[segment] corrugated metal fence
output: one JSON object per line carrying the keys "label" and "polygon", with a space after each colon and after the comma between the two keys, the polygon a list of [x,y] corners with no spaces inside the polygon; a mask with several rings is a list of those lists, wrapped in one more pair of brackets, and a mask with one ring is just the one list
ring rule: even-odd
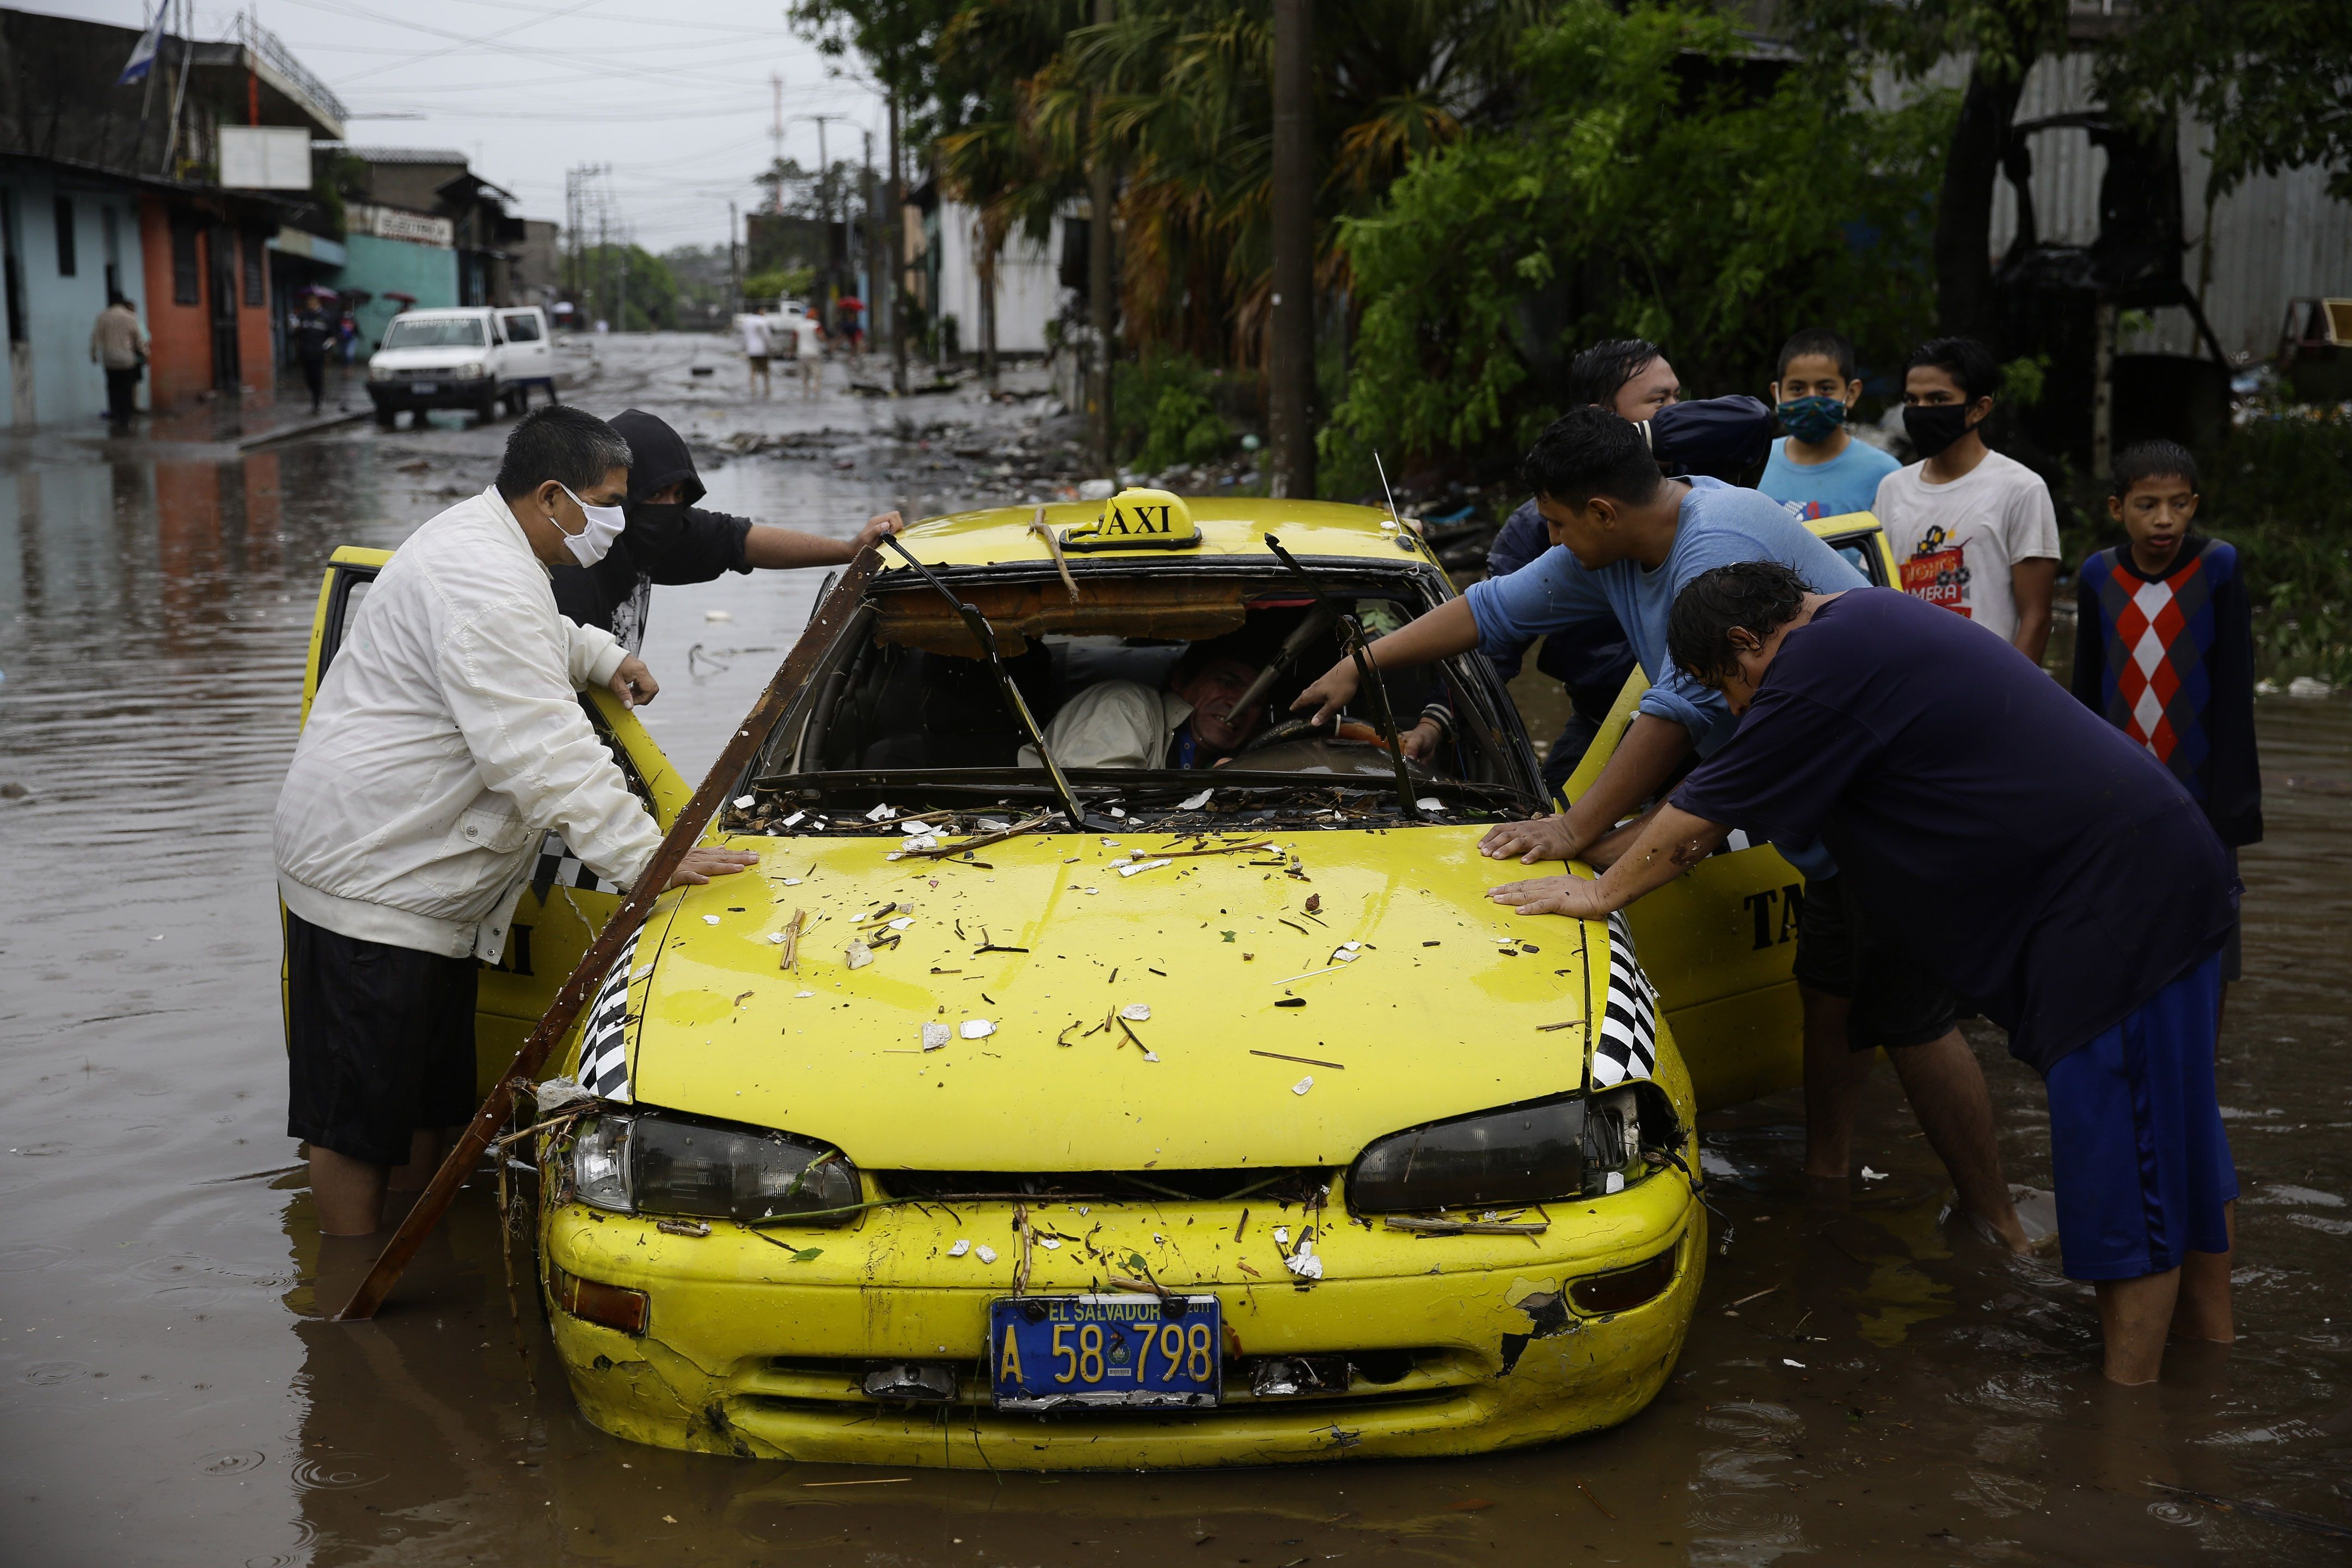
{"label": "corrugated metal fence", "polygon": [[[2297,296],[2352,297],[2352,205],[2326,195],[2327,172],[2315,166],[2251,178],[2214,204],[2208,230],[2205,198],[2210,164],[2204,127],[2184,117],[2179,134],[2188,248],[2183,268],[2223,347],[2234,356],[2265,358],[2274,353],[2287,300]],[[2085,132],[2072,128],[2041,132],[2032,138],[2032,191],[2039,235],[2045,243],[2088,244],[2097,237],[2099,188],[2107,160]],[[2039,60],[2029,74],[2015,118],[2021,121],[2096,108],[2091,55],[2076,53]],[[2153,325],[2118,339],[2118,352],[2198,353],[2187,311],[2174,309],[2155,312]],[[1990,237],[1996,257],[2006,249],[2016,233],[2016,202],[2006,178],[1997,181]],[[1951,59],[1929,78],[1933,86],[1964,88],[1969,63]]]}

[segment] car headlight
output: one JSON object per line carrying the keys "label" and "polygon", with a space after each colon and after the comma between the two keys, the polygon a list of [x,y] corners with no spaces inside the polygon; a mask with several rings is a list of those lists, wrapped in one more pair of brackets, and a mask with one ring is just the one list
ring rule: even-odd
{"label": "car headlight", "polygon": [[389,381],[396,378],[398,373],[391,367],[370,364],[367,374],[371,381],[379,382]]}
{"label": "car headlight", "polygon": [[467,362],[454,367],[449,374],[453,379],[465,380],[478,379],[486,375],[486,366],[480,362]]}
{"label": "car headlight", "polygon": [[615,1212],[753,1221],[810,1215],[812,1224],[837,1225],[848,1222],[862,1193],[856,1168],[837,1148],[787,1133],[721,1125],[646,1112],[602,1115],[583,1125],[572,1151],[573,1184],[581,1202]]}
{"label": "car headlight", "polygon": [[1647,1083],[1591,1098],[1575,1093],[1459,1117],[1391,1134],[1367,1146],[1349,1171],[1345,1189],[1349,1206],[1360,1214],[1532,1204],[1612,1193],[1643,1174],[1643,1143],[1673,1149],[1680,1139],[1670,1103],[1655,1086]]}

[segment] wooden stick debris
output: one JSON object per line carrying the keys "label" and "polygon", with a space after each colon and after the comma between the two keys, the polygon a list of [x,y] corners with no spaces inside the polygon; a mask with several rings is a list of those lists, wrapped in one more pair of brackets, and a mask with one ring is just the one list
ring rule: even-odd
{"label": "wooden stick debris", "polygon": [[1507,1235],[1528,1236],[1541,1235],[1548,1231],[1549,1222],[1461,1221],[1403,1215],[1384,1215],[1384,1223],[1390,1228],[1431,1236],[1475,1235]]}
{"label": "wooden stick debris", "polygon": [[1039,504],[1028,527],[1028,531],[1043,539],[1066,589],[1069,601],[1074,604],[1079,599],[1079,591],[1070,572],[1060,539],[1045,522],[1046,510],[1045,505]]}
{"label": "wooden stick debris", "polygon": [[1298,1056],[1252,1048],[1249,1053],[1255,1056],[1345,1071],[1345,1064]]}
{"label": "wooden stick debris", "polygon": [[797,907],[792,919],[784,930],[785,941],[782,947],[780,962],[780,971],[797,973],[799,942],[805,928],[807,911]]}
{"label": "wooden stick debris", "polygon": [[804,1488],[817,1488],[889,1484],[900,1484],[912,1480],[910,1477],[807,1482],[802,1483]]}
{"label": "wooden stick debris", "polygon": [[1165,849],[1155,852],[1154,858],[1168,858],[1209,856],[1267,848],[1273,847],[1271,840],[1245,844],[1223,846],[1198,849]]}
{"label": "wooden stick debris", "polygon": [[908,858],[942,858],[996,843],[1035,830],[1056,819],[1057,812],[1044,814],[995,831],[982,834],[950,844],[942,844],[928,848],[911,848],[902,851]]}
{"label": "wooden stick debris", "polygon": [[587,948],[547,1009],[337,1318],[343,1321],[371,1320],[450,1205],[512,1110],[518,1086],[530,1083],[568,1033],[648,913],[790,704],[802,692],[827,648],[854,616],[880,562],[877,552],[868,548],[842,574],[801,637],[712,765],[704,781],[677,816],[630,892]]}

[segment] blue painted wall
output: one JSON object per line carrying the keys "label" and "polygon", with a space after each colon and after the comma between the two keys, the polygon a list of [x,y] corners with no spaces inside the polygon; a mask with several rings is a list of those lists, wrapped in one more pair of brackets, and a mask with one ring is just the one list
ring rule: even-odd
{"label": "blue painted wall", "polygon": [[[0,196],[11,208],[30,370],[32,407],[26,426],[58,426],[97,423],[106,409],[104,375],[89,355],[89,337],[96,317],[106,302],[107,263],[115,262],[119,286],[145,321],[144,270],[136,199],[130,187],[28,165],[0,169]],[[69,276],[60,272],[58,199],[62,196],[70,201],[75,271]],[[0,429],[19,424],[15,377],[0,363]],[[110,211],[115,241],[111,254],[106,245],[107,217]],[[142,380],[138,406],[147,407],[146,382]]]}
{"label": "blue painted wall", "polygon": [[390,320],[404,307],[382,296],[396,290],[415,295],[416,308],[449,307],[458,304],[457,256],[456,250],[353,233],[345,241],[349,258],[335,280],[339,289],[365,290],[375,297],[355,314],[362,339],[361,360],[376,348]]}

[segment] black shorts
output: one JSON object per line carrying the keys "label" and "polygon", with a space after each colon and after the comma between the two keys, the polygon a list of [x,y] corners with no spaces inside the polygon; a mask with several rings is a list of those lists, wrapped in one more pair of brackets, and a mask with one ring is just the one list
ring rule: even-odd
{"label": "black shorts", "polygon": [[288,1135],[357,1160],[394,1166],[408,1162],[414,1131],[465,1124],[476,1110],[474,1031],[477,967],[473,957],[455,958],[345,936],[310,924],[288,910],[285,919],[289,1005],[289,1105]]}
{"label": "black shorts", "polygon": [[1937,1039],[1953,1028],[1958,1014],[1953,993],[1883,927],[1854,909],[1841,876],[1809,883],[1800,916],[1793,974],[1801,985],[1852,1003],[1848,1029],[1850,1048],[1856,1051],[1918,1046]]}

